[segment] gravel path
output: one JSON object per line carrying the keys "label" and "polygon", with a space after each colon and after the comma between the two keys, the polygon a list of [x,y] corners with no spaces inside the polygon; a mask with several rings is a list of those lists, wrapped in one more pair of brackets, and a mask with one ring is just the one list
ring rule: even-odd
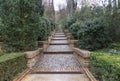
{"label": "gravel path", "polygon": [[51,55],[50,53],[49,55],[45,55],[41,58],[39,62],[36,66],[36,67],[41,68],[55,67],[65,67],[63,68],[70,67],[79,67],[80,66],[78,62],[72,54],[64,54],[66,55],[62,54],[58,54],[60,55],[54,54]]}
{"label": "gravel path", "polygon": [[59,52],[64,51],[62,52],[67,51],[72,51],[72,49],[67,45],[50,45],[47,49],[46,53],[47,52]]}

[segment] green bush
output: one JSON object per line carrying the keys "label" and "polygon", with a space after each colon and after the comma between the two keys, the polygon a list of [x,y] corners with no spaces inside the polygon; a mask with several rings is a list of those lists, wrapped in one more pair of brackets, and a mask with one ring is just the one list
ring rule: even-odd
{"label": "green bush", "polygon": [[80,24],[80,28],[78,32],[78,46],[81,48],[89,50],[94,50],[99,49],[105,47],[107,47],[111,40],[109,37],[109,36],[105,30],[104,24],[102,19],[101,18],[99,19],[100,18],[97,19],[84,21],[84,22]]}
{"label": "green bush", "polygon": [[4,34],[2,30],[4,30],[4,27],[2,23],[1,18],[0,19],[0,42],[1,42],[5,39],[3,38]]}
{"label": "green bush", "polygon": [[[42,6],[42,0],[7,0],[9,1],[4,0],[0,0],[0,17],[3,25],[2,30],[3,33],[5,34],[4,39],[3,49],[7,51],[7,52],[11,52],[26,51],[33,50],[37,48],[37,44],[36,42],[38,38],[38,23],[40,22],[39,19],[42,16],[40,15],[44,12],[40,9],[42,8],[41,4]],[[0,30],[1,32],[1,28]]]}
{"label": "green bush", "polygon": [[116,43],[112,43],[110,47],[111,48],[119,48],[120,50],[120,43],[118,42],[114,42]]}
{"label": "green bush", "polygon": [[75,23],[74,23],[70,26],[69,30],[75,39],[77,39],[78,35],[77,37],[77,33],[80,29],[81,22],[80,21]]}
{"label": "green bush", "polygon": [[94,76],[100,80],[98,81],[120,81],[120,55],[113,55],[104,53],[96,52],[94,53],[92,53],[91,56],[90,60],[91,70]]}
{"label": "green bush", "polygon": [[4,55],[5,53],[4,52],[0,52],[0,56]]}
{"label": "green bush", "polygon": [[39,29],[38,38],[39,41],[43,41],[47,39],[47,38],[50,34],[55,28],[55,24],[47,18],[46,17],[42,17],[41,19],[40,17],[39,27],[38,31]]}
{"label": "green bush", "polygon": [[67,21],[64,23],[63,22],[65,29],[68,29],[69,31],[70,26],[74,23],[76,22],[76,18],[72,17],[65,20]]}
{"label": "green bush", "polygon": [[26,64],[27,66],[27,61],[25,55],[21,53],[13,53],[11,54],[7,54],[0,57],[0,81],[10,81],[14,79],[16,75],[17,75],[27,68]]}

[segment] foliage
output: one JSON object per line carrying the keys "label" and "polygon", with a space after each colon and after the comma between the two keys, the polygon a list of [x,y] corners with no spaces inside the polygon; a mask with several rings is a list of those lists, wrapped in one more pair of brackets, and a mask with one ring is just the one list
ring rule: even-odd
{"label": "foliage", "polygon": [[120,54],[120,43],[116,42],[115,44],[115,42],[111,44],[110,43],[109,47],[97,50],[97,52],[100,52],[113,54]]}
{"label": "foliage", "polygon": [[82,23],[81,22],[80,28],[78,32],[78,45],[81,49],[82,48],[89,50],[94,50],[102,48],[108,46],[108,45],[110,41],[109,35],[107,33],[104,28],[105,28],[104,25],[103,20],[101,19],[96,19],[92,20],[86,21]]}
{"label": "foliage", "polygon": [[119,79],[120,75],[120,55],[114,55],[103,53],[96,52],[91,54],[91,59],[90,57],[91,61],[91,64],[90,62],[91,66],[91,69],[93,73],[94,76],[100,80],[98,81],[120,81],[120,77]]}
{"label": "foliage", "polygon": [[2,22],[0,17],[0,41],[1,43],[4,39],[3,40],[4,36],[3,38],[4,34],[2,30],[4,29]]}
{"label": "foliage", "polygon": [[115,48],[118,49],[116,48],[120,49],[120,43],[119,42],[115,42],[111,44],[110,48]]}
{"label": "foliage", "polygon": [[36,49],[37,45],[36,41],[38,38],[38,29],[39,17],[41,16],[43,12],[41,8],[42,8],[42,1],[40,0],[0,0],[0,15],[3,25],[4,25],[4,29],[2,29],[3,32],[5,36],[4,35],[4,40],[3,49],[4,49],[8,52],[24,51],[28,50],[32,50]]}
{"label": "foliage", "polygon": [[18,53],[13,53],[9,54],[6,54],[0,57],[0,81],[10,81],[14,79],[14,77],[20,73],[28,67],[26,65],[27,61],[25,55],[26,54]]}
{"label": "foliage", "polygon": [[120,41],[119,37],[120,39],[120,15],[119,8],[115,6],[112,7],[111,4],[113,3],[109,3],[109,5],[105,8],[104,9],[104,13],[105,11],[104,16],[103,14],[106,24],[106,29],[109,33],[111,38],[112,38],[113,41],[118,42]]}
{"label": "foliage", "polygon": [[0,51],[0,56],[4,55],[5,53]]}
{"label": "foliage", "polygon": [[47,38],[50,34],[55,28],[55,24],[51,21],[46,18],[47,17],[43,17],[41,18],[40,19],[39,26],[39,30],[38,39],[39,41],[43,41],[47,39]]}
{"label": "foliage", "polygon": [[77,33],[80,29],[80,26],[82,22],[78,21],[80,22],[76,22],[72,24],[69,28],[69,30],[76,40],[78,38]]}
{"label": "foliage", "polygon": [[[101,49],[99,48],[107,47],[109,43],[109,39],[112,42],[117,42],[115,41],[119,42],[120,41],[119,37],[120,39],[120,14],[119,7],[113,6],[111,6],[109,5],[113,3],[109,3],[108,5],[104,6],[96,6],[92,7],[86,6],[82,6],[82,8],[81,9],[77,9],[73,16],[69,18],[67,19],[69,20],[65,20],[67,21],[63,23],[66,29],[67,28],[70,32],[75,38],[79,39],[78,45],[83,48],[91,50]],[[77,31],[78,33],[78,38],[77,38]],[[92,39],[96,38],[95,39],[95,40]],[[87,25],[90,24],[92,25]],[[79,35],[80,33],[80,37]],[[88,33],[85,33],[86,32]],[[87,36],[84,36],[85,35]]]}
{"label": "foliage", "polygon": [[76,18],[72,17],[65,20],[67,21],[64,23],[64,27],[67,29],[69,29],[69,28],[72,24],[76,22]]}

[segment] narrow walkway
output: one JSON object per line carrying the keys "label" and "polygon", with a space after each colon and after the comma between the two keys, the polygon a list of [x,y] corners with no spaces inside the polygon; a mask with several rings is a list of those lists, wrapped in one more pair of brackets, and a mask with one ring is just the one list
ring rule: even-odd
{"label": "narrow walkway", "polygon": [[67,40],[67,38],[62,30],[58,30],[60,31],[57,31],[49,46],[46,51],[45,51],[43,55],[39,60],[39,61],[34,67],[31,71],[30,74],[29,74],[21,81],[89,81],[89,80],[81,68],[81,66],[74,56],[73,52]]}

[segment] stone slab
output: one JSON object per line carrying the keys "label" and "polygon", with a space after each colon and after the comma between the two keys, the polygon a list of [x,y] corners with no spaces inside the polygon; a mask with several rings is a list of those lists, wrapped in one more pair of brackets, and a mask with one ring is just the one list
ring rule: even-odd
{"label": "stone slab", "polygon": [[23,80],[20,81],[90,81],[87,77],[86,75],[82,74],[31,74],[27,75]]}

